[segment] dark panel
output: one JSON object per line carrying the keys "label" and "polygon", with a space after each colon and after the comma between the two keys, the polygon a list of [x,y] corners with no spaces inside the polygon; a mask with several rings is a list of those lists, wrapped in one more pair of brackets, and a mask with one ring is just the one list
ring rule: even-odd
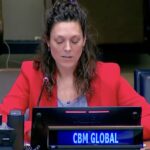
{"label": "dark panel", "polygon": [[0,0],[0,43],[2,43],[3,39],[3,28],[2,15],[2,0]]}
{"label": "dark panel", "polygon": [[149,42],[150,40],[150,0],[144,0],[144,29],[145,41]]}
{"label": "dark panel", "polygon": [[98,44],[102,44],[131,43],[140,43],[144,41],[144,26],[143,21],[144,23],[143,8],[143,0],[92,0],[94,1],[88,0],[79,0],[88,10],[90,18],[91,21],[95,28],[94,30],[97,32],[98,36]]}

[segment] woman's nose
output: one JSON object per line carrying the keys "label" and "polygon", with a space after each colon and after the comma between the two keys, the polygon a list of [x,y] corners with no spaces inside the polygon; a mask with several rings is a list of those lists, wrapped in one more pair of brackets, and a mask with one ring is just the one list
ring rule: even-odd
{"label": "woman's nose", "polygon": [[64,50],[69,52],[70,50],[71,52],[71,45],[69,41],[68,40],[65,44]]}

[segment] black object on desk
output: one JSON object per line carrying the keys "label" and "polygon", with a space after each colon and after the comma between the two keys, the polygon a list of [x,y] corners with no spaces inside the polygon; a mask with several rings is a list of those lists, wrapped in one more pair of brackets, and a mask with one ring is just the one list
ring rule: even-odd
{"label": "black object on desk", "polygon": [[22,115],[20,110],[13,110],[13,112],[12,110],[8,116],[7,123],[8,126],[15,129],[16,136],[15,141],[13,146],[14,148],[14,150],[23,150],[24,148],[24,115]]}
{"label": "black object on desk", "polygon": [[[40,146],[40,150],[46,150],[48,146],[47,142],[48,138],[48,126],[68,126],[72,127],[79,126],[123,126],[121,125],[128,126],[140,126],[141,118],[141,108],[139,107],[120,107],[116,106],[118,107],[73,107],[53,108],[55,107],[47,108],[42,108],[36,107],[38,108],[33,108],[32,122],[31,143],[32,148],[34,148],[38,146]],[[88,149],[85,145],[85,149]],[[53,148],[52,146],[51,149]]]}
{"label": "black object on desk", "polygon": [[6,125],[1,125],[0,128],[0,150],[15,150],[13,148],[14,140],[16,135],[15,134],[15,130],[12,128],[10,128]]}

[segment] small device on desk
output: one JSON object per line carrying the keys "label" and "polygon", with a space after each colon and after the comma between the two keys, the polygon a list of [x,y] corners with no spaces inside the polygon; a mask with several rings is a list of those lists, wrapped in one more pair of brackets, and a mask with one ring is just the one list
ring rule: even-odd
{"label": "small device on desk", "polygon": [[7,125],[10,127],[15,129],[15,133],[16,135],[15,140],[13,146],[14,150],[23,150],[24,146],[23,148],[24,144],[24,116],[21,112],[20,110],[12,110],[8,116],[7,117]]}
{"label": "small device on desk", "polygon": [[14,150],[13,147],[14,140],[16,135],[15,134],[15,130],[12,128],[10,128],[6,125],[1,125],[0,128],[0,150]]}
{"label": "small device on desk", "polygon": [[4,123],[0,126],[0,150],[2,149],[3,150],[22,150],[24,149],[23,145],[24,147],[24,116],[21,112],[20,110],[13,110],[8,114],[7,119],[7,123],[8,124]]}

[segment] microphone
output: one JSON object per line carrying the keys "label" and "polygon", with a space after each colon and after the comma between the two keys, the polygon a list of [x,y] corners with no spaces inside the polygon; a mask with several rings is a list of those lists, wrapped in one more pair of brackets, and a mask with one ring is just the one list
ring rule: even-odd
{"label": "microphone", "polygon": [[44,78],[43,77],[43,82],[42,86],[39,97],[38,96],[37,106],[39,107],[41,99],[45,85],[47,85],[49,82],[48,76],[46,74]]}

